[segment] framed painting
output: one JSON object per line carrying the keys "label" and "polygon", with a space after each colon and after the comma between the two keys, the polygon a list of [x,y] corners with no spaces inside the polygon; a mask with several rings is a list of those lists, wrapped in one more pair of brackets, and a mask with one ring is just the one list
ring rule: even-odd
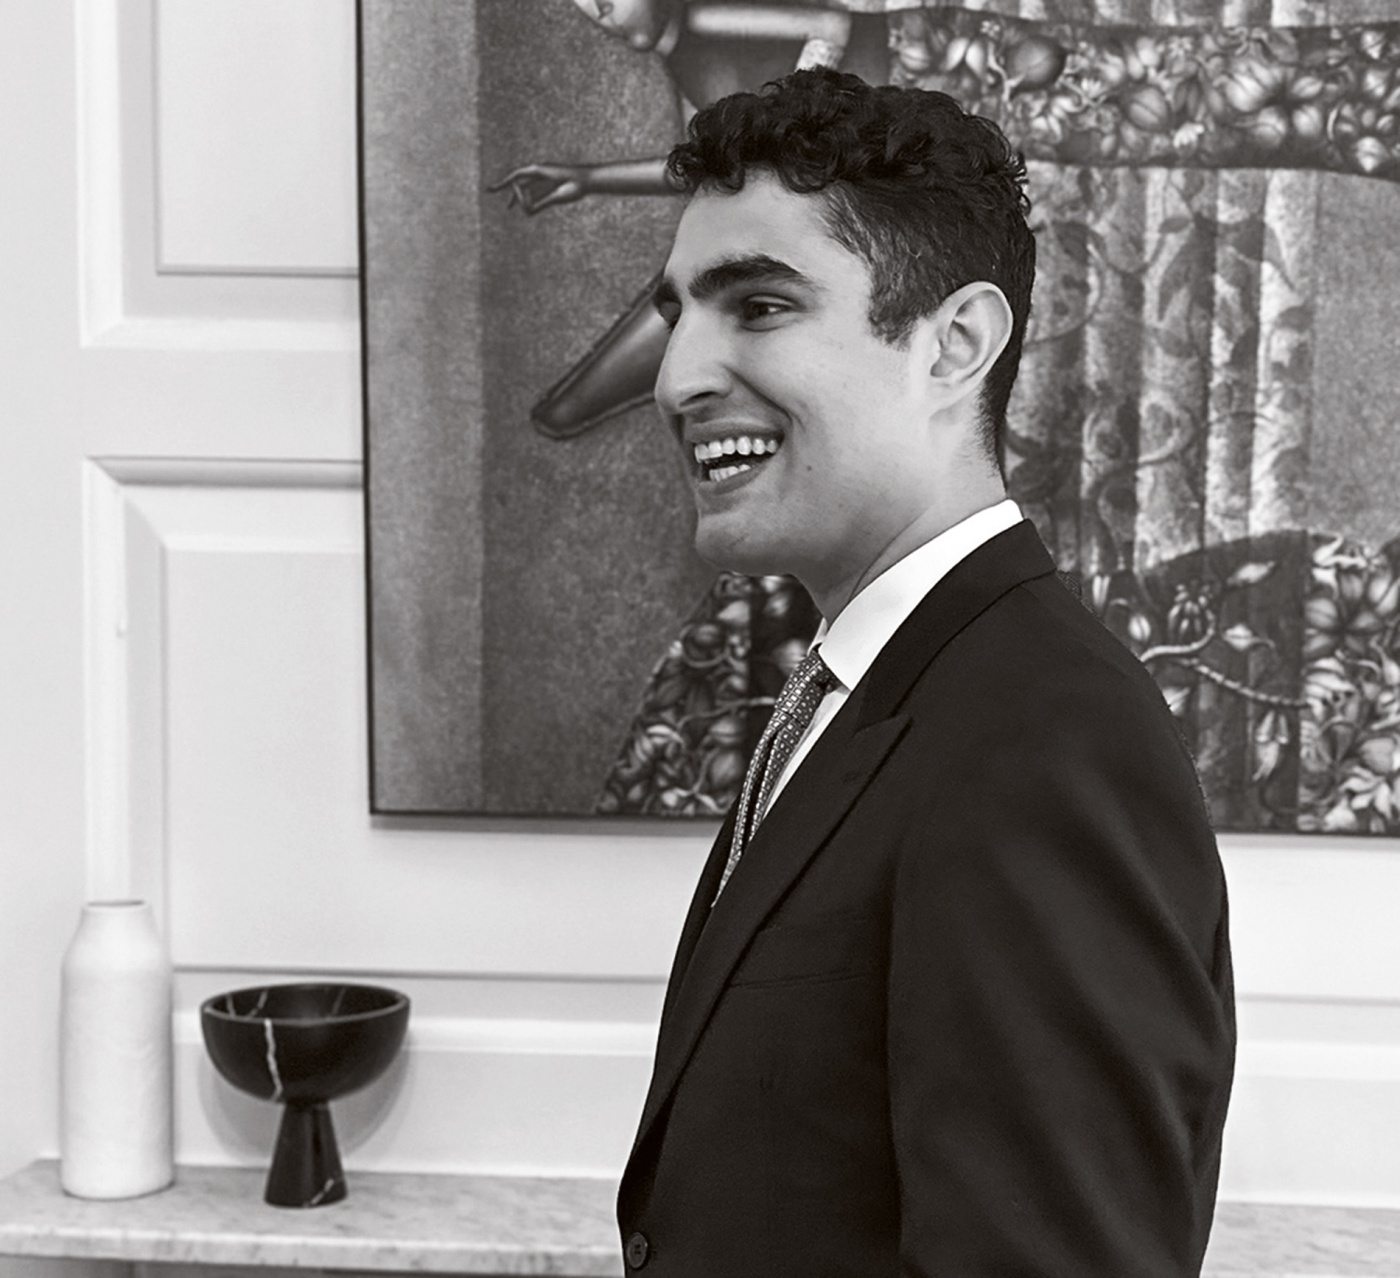
{"label": "framed painting", "polygon": [[1218,829],[1400,834],[1400,431],[1400,364],[1393,355],[1400,286],[1400,0],[1179,0],[1169,23],[1147,1],[999,0],[974,9],[897,0],[832,0],[805,6],[674,0],[359,0],[372,809],[387,813],[718,817],[733,799],[776,690],[816,627],[815,608],[794,581],[716,573],[695,558],[679,457],[647,400],[666,338],[647,302],[679,213],[661,164],[692,109],[801,65],[825,62],[872,80],[944,91],[998,122],[1028,157],[1040,260],[1036,296],[1004,457],[1007,485],[1083,598],[1152,670],[1196,755]]}

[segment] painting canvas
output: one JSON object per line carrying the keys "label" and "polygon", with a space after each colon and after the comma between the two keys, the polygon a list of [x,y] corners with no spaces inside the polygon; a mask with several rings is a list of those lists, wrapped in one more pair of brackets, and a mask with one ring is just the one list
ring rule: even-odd
{"label": "painting canvas", "polygon": [[381,813],[718,817],[732,800],[774,694],[816,627],[814,606],[795,581],[719,573],[694,557],[680,457],[646,399],[665,340],[646,302],[680,211],[660,167],[692,109],[803,64],[839,65],[871,80],[936,89],[997,120],[1027,156],[1041,266],[1004,457],[1008,486],[1083,599],[1153,671],[1195,755],[1219,830],[1400,834],[1400,394],[1400,0],[1178,1],[999,0],[972,9],[893,0],[837,0],[801,7],[680,0],[360,0],[361,132],[371,719],[371,806]]}

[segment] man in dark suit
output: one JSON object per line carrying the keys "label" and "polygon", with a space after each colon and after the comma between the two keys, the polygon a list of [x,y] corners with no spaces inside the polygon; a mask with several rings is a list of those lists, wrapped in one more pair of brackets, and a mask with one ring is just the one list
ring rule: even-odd
{"label": "man in dark suit", "polygon": [[700,112],[670,166],[690,194],[656,304],[673,329],[656,396],[688,459],[700,553],[725,569],[796,575],[825,617],[810,655],[784,690],[737,804],[706,865],[680,941],[663,1012],[654,1076],[618,1201],[626,1264],[669,1278],[908,1276],[951,1278],[1177,1278],[1198,1274],[1212,1214],[1235,1044],[1224,879],[1191,760],[1148,673],[1063,586],[1035,532],[1006,498],[996,458],[1035,274],[1022,162],[995,128],[937,93],[869,87],[852,77],[812,70]]}

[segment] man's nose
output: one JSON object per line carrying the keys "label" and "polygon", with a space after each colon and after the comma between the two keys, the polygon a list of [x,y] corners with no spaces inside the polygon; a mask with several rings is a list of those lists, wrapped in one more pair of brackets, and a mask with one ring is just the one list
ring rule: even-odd
{"label": "man's nose", "polygon": [[655,396],[662,413],[679,416],[709,398],[727,393],[730,385],[730,374],[725,341],[712,317],[692,312],[680,318],[670,336],[656,382]]}

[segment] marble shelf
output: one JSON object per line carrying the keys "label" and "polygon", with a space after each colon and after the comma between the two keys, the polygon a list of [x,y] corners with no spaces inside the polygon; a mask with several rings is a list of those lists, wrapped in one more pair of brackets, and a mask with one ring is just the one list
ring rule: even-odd
{"label": "marble shelf", "polygon": [[1400,1210],[1233,1203],[1218,1203],[1202,1278],[1400,1278]]}
{"label": "marble shelf", "polygon": [[614,1184],[606,1180],[348,1172],[349,1196],[342,1202],[312,1209],[275,1208],[261,1201],[266,1170],[180,1166],[173,1187],[142,1198],[90,1202],[65,1196],[60,1187],[56,1162],[38,1162],[0,1183],[0,1254],[230,1266],[292,1267],[331,1270],[617,1278],[624,1270],[613,1216]]}
{"label": "marble shelf", "polygon": [[[106,1202],[76,1200],[61,1193],[55,1162],[39,1162],[0,1183],[0,1255],[325,1270],[620,1278],[623,1268],[613,1222],[614,1185],[602,1179],[394,1174],[351,1171],[349,1197],[340,1204],[307,1210],[273,1208],[262,1203],[263,1170],[181,1166],[174,1187],[144,1198]],[[1400,1211],[1389,1210],[1221,1203],[1204,1272],[1205,1278],[1400,1278]]]}

